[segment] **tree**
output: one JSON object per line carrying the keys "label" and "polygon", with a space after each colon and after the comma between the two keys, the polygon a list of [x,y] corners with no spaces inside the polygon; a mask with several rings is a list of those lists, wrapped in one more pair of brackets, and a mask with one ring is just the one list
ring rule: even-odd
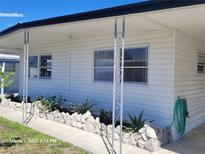
{"label": "tree", "polygon": [[3,72],[1,68],[0,69],[0,78],[4,80],[0,80],[0,84],[1,88],[3,87],[4,88],[8,88],[9,86],[9,85],[14,81],[10,78],[15,74],[11,72]]}

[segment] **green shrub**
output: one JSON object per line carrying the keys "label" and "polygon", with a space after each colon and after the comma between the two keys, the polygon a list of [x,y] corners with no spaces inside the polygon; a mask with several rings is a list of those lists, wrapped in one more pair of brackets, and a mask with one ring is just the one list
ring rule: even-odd
{"label": "green shrub", "polygon": [[143,119],[143,117],[144,111],[142,111],[139,115],[139,117],[136,117],[135,113],[133,116],[129,114],[128,113],[129,119],[129,121],[126,121],[125,124],[127,126],[124,126],[124,131],[127,132],[131,132],[135,133],[139,131],[139,129],[141,129],[144,125],[146,121],[147,123],[147,121],[151,123],[153,121],[148,121],[147,119]]}
{"label": "green shrub", "polygon": [[106,124],[107,125],[112,124],[112,111],[108,111],[104,109],[100,109],[99,114],[100,122]]}
{"label": "green shrub", "polygon": [[49,102],[52,102],[50,103],[55,104],[55,107],[54,108],[59,110],[61,113],[65,107],[66,99],[63,99],[62,96],[53,96],[48,98]]}
{"label": "green shrub", "polygon": [[[18,95],[14,96],[16,95],[13,93],[10,94],[5,96],[6,99],[12,99],[10,100],[14,102],[21,103],[23,100],[23,96]],[[30,96],[27,97],[27,102],[30,103],[32,103],[32,100]]]}
{"label": "green shrub", "polygon": [[51,102],[47,99],[44,98],[40,100],[42,105],[44,106],[46,110],[48,110],[50,112],[55,110],[55,104],[52,102]]}
{"label": "green shrub", "polygon": [[77,105],[73,108],[75,108],[74,111],[81,114],[84,114],[88,111],[92,112],[92,110],[95,105],[93,102],[94,101],[91,101],[88,97],[86,100],[82,102],[82,104]]}
{"label": "green shrub", "polygon": [[15,75],[14,74],[13,72],[3,72],[1,66],[0,69],[0,78],[4,79],[2,80],[0,80],[0,87],[6,88],[10,87],[8,86],[14,81],[10,78]]}
{"label": "green shrub", "polygon": [[54,96],[45,98],[42,96],[40,96],[35,99],[38,100],[39,100],[44,107],[49,111],[52,112],[50,111],[59,110],[61,112],[63,112],[65,107],[66,99],[64,99],[60,96]]}

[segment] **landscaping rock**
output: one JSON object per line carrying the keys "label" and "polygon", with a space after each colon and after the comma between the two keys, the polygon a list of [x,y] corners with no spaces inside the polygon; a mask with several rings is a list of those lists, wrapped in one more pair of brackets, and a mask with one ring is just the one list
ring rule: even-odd
{"label": "landscaping rock", "polygon": [[71,125],[71,121],[69,117],[67,115],[67,118],[65,120],[65,124],[70,125]]}
{"label": "landscaping rock", "polygon": [[143,149],[145,146],[145,141],[144,141],[141,139],[137,141],[137,145],[138,147]]}
{"label": "landscaping rock", "polygon": [[94,132],[93,129],[94,131],[94,126],[92,124],[88,123],[87,123],[83,125],[82,128],[84,130],[90,132]]}
{"label": "landscaping rock", "polygon": [[155,151],[159,150],[159,146],[160,144],[158,140],[156,139],[154,139],[152,138],[148,140],[145,144],[145,149],[151,152],[155,152]]}
{"label": "landscaping rock", "polygon": [[130,139],[131,133],[124,133],[123,136],[123,142],[126,143],[130,143]]}
{"label": "landscaping rock", "polygon": [[84,118],[87,120],[91,115],[90,111],[88,111],[84,114]]}
{"label": "landscaping rock", "polygon": [[132,133],[131,132],[129,139],[129,143],[136,146],[137,141],[136,140],[135,135]]}
{"label": "landscaping rock", "polygon": [[[93,117],[89,111],[88,111],[84,114],[79,114],[76,112],[71,115],[68,113],[63,113],[65,112],[60,113],[58,110],[52,111],[54,112],[49,112],[42,106],[40,101],[37,101],[31,104],[27,104],[27,112],[29,113],[33,113],[34,111],[34,117],[39,117],[45,119],[47,119],[68,125],[93,133],[99,134],[107,137],[110,138],[112,137],[112,125],[110,125],[106,126],[105,124],[101,123],[100,124],[100,119],[99,117],[95,118]],[[143,128],[142,128],[136,133],[131,133],[133,132],[127,133],[123,132],[123,143],[125,143],[137,146],[140,148],[144,148],[149,151],[152,152],[156,151],[159,149],[160,143],[159,139],[161,139],[162,141],[163,136],[163,132],[162,130],[158,131],[155,131],[158,129],[154,129],[149,125],[151,124],[145,124]],[[2,102],[0,102],[0,106],[3,106],[12,108],[16,110],[22,110],[22,104],[20,103],[12,102],[8,99],[2,99]],[[120,138],[120,126],[117,126],[114,130],[115,132],[114,137],[115,135],[115,140],[119,140]]]}
{"label": "landscaping rock", "polygon": [[144,127],[145,131],[145,135],[149,138],[155,138],[156,140],[157,137],[154,129],[149,126],[150,125],[145,124]]}
{"label": "landscaping rock", "polygon": [[143,134],[142,132],[141,136],[144,141],[147,141],[148,140],[144,132]]}
{"label": "landscaping rock", "polygon": [[138,132],[141,134],[145,132],[145,129],[143,128],[141,128]]}

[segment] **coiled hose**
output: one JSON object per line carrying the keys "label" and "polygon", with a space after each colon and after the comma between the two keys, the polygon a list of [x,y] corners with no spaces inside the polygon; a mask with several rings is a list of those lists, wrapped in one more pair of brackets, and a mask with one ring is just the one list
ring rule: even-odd
{"label": "coiled hose", "polygon": [[187,100],[185,98],[181,98],[179,96],[175,103],[173,118],[172,123],[170,125],[170,129],[173,123],[174,123],[179,134],[182,135],[184,134],[186,127],[186,120],[187,116],[189,119],[189,114],[187,104]]}

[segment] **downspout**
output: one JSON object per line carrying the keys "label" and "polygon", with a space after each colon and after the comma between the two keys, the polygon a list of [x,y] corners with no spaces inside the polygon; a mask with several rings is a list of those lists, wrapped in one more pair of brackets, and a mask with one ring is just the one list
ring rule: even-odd
{"label": "downspout", "polygon": [[70,67],[71,53],[71,43],[72,37],[73,36],[69,35],[68,46],[68,90],[67,99],[70,103]]}
{"label": "downspout", "polygon": [[[170,110],[171,110],[170,115],[170,124],[172,123],[173,119],[174,110],[175,94],[175,60],[176,56],[175,58],[176,50],[176,28],[173,32],[173,47],[172,62],[172,74],[171,89],[171,95]],[[170,136],[171,134],[172,136],[170,137],[172,137],[171,140],[173,140],[173,136],[172,134],[173,134],[174,131],[175,133],[175,128],[173,127],[171,127],[169,131],[171,131],[170,134],[171,132]]]}

